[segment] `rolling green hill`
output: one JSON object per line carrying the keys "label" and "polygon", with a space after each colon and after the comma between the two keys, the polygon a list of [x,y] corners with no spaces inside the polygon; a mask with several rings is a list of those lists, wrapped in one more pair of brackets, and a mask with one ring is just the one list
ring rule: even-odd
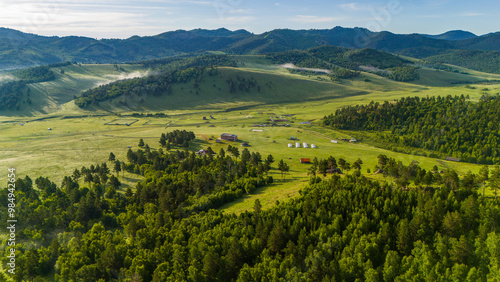
{"label": "rolling green hill", "polygon": [[[51,68],[55,79],[50,81],[45,82],[31,83],[26,86],[30,89],[24,91],[20,98],[20,105],[19,110],[15,109],[4,109],[1,114],[4,116],[33,116],[43,114],[50,114],[60,111],[74,111],[66,108],[65,104],[70,103],[69,108],[74,108],[73,99],[83,91],[104,84],[114,81],[123,79],[143,76],[147,74],[148,70],[141,65],[120,65],[120,67],[113,65],[96,65],[75,64],[71,65]],[[6,78],[15,79],[12,74],[6,74]]]}

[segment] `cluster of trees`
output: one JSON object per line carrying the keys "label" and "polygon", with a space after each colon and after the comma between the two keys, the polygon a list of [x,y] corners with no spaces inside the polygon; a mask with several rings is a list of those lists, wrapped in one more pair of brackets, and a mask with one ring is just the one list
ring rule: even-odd
{"label": "cluster of trees", "polygon": [[185,148],[189,147],[191,141],[195,139],[195,135],[194,132],[190,131],[189,132],[185,130],[176,130],[166,133],[162,133],[161,137],[159,142],[162,147],[166,147],[169,151],[172,145],[177,146],[181,146]]}
{"label": "cluster of trees", "polygon": [[470,74],[467,72],[459,71],[456,67],[452,67],[443,63],[435,63],[427,62],[427,61],[423,64],[420,65],[423,66],[431,68],[438,70],[442,70],[444,71],[457,73],[466,74]]}
{"label": "cluster of trees", "polygon": [[21,103],[21,99],[27,88],[25,81],[11,81],[0,85],[0,109],[5,110],[11,110],[15,109],[19,110]]}
{"label": "cluster of trees", "polygon": [[250,152],[245,148],[240,153],[237,147],[228,147],[227,152],[222,148],[217,155],[208,147],[206,155],[198,156],[193,152],[177,151],[164,155],[146,150],[129,151],[127,157],[131,162],[125,166],[125,169],[145,176],[145,180],[138,183],[135,200],[138,206],[143,206],[148,203],[154,204],[178,218],[184,217],[194,212],[207,211],[241,197],[245,194],[251,193],[257,188],[273,182],[272,177],[266,175],[271,168],[269,163],[267,166],[260,153]]}
{"label": "cluster of trees", "polygon": [[484,96],[479,103],[471,103],[465,96],[456,96],[421,98],[415,97],[403,98],[393,103],[385,102],[381,104],[373,102],[367,105],[350,106],[337,110],[335,114],[324,117],[323,125],[338,129],[376,131],[379,145],[388,148],[393,149],[409,147],[426,149],[432,152],[433,156],[452,156],[468,162],[490,164],[500,164],[500,96]]}
{"label": "cluster of trees", "polygon": [[[355,169],[356,173],[319,178],[303,189],[298,197],[264,211],[259,200],[255,201],[253,210],[236,215],[210,210],[231,199],[228,194],[216,202],[215,198],[227,191],[243,194],[244,190],[268,183],[270,179],[258,171],[263,165],[260,153],[229,147],[215,155],[210,149],[204,157],[184,151],[177,151],[166,154],[156,151],[132,153],[146,155],[146,163],[134,162],[126,165],[127,169],[136,168],[146,177],[137,186],[135,193],[129,190],[124,195],[117,193],[111,198],[102,196],[96,186],[79,188],[72,177],[67,177],[60,188],[43,177],[36,181],[38,189],[33,189],[30,178],[17,179],[18,222],[24,225],[16,231],[22,240],[18,240],[16,261],[17,271],[14,277],[17,281],[39,278],[55,271],[55,279],[63,281],[188,281],[254,281],[271,280],[300,281],[304,280],[369,281],[443,280],[468,281],[483,281],[496,278],[500,270],[500,259],[498,227],[500,223],[500,208],[497,202],[480,196],[475,189],[468,189],[471,179],[458,179],[452,185],[435,183],[432,190],[418,184],[415,189],[399,189],[400,185],[370,180],[359,173],[361,167]],[[393,160],[381,155],[378,167],[392,175]],[[332,157],[317,162],[318,168],[325,165],[331,167],[342,162]],[[400,172],[414,174],[415,163],[408,166],[396,166]],[[6,209],[6,190],[0,190],[0,209]],[[482,183],[474,176],[471,182],[475,188]],[[75,190],[81,193],[77,202],[72,201]],[[2,220],[6,220],[7,212],[1,211]],[[94,166],[94,175],[103,170]],[[264,162],[274,160],[269,155]]]}
{"label": "cluster of trees", "polygon": [[232,78],[234,77],[229,77],[226,81],[227,84],[229,88],[229,92],[231,93],[235,93],[238,91],[243,91],[248,92],[254,88],[260,91],[260,86],[257,82],[253,77],[247,78],[236,75],[235,79]]}
{"label": "cluster of trees", "polygon": [[301,51],[298,50],[294,51],[289,51],[273,53],[266,55],[267,59],[276,64],[281,64],[292,63],[299,67],[307,68],[311,68],[330,69],[331,65],[323,60],[316,57],[311,54],[307,51]]}
{"label": "cluster of trees", "polygon": [[183,59],[174,59],[156,60],[144,63],[148,67],[160,70],[159,74],[147,76],[147,77],[122,80],[90,89],[82,93],[79,97],[75,99],[75,104],[81,108],[84,108],[91,105],[98,105],[99,102],[115,98],[121,96],[129,96],[133,95],[138,96],[147,95],[160,96],[164,94],[171,94],[172,85],[176,83],[186,83],[191,81],[194,87],[198,88],[205,72],[210,76],[217,75],[216,66],[230,66],[235,65],[234,61],[224,56],[212,56],[208,55],[199,57]]}
{"label": "cluster of trees", "polygon": [[18,70],[12,73],[19,79],[22,80],[27,83],[25,84],[41,82],[50,81],[55,79],[55,74],[51,71],[50,66],[37,66],[39,67],[35,67],[24,69]]}
{"label": "cluster of trees", "polygon": [[414,66],[399,66],[401,67],[396,67],[388,69],[387,70],[386,72],[375,72],[378,74],[382,76],[384,76],[392,80],[396,81],[407,82],[417,80],[421,77],[418,71],[418,68]]}
{"label": "cluster of trees", "polygon": [[357,77],[360,75],[360,71],[355,71],[338,67],[333,69],[331,75],[330,75],[332,80],[341,79],[348,79],[352,78]]}

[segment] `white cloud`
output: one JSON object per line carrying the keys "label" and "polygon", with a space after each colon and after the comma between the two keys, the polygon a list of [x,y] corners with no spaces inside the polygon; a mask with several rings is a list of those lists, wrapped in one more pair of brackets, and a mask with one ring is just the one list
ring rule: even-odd
{"label": "white cloud", "polygon": [[348,4],[344,4],[338,5],[340,8],[346,11],[357,11],[361,9],[357,3],[346,3]]}
{"label": "white cloud", "polygon": [[233,14],[253,14],[254,12],[254,10],[250,9],[236,9],[228,11],[228,13]]}
{"label": "white cloud", "polygon": [[474,17],[483,16],[487,15],[483,13],[467,12],[469,13],[464,13],[459,15],[459,16],[468,17]]}
{"label": "white cloud", "polygon": [[256,17],[250,16],[231,16],[229,17],[223,17],[211,19],[210,22],[225,25],[238,25],[247,23],[252,22],[256,20]]}
{"label": "white cloud", "polygon": [[343,20],[347,19],[346,18],[336,17],[323,17],[311,15],[297,15],[296,17],[292,18],[292,21],[294,21],[302,23],[326,23],[338,21]]}

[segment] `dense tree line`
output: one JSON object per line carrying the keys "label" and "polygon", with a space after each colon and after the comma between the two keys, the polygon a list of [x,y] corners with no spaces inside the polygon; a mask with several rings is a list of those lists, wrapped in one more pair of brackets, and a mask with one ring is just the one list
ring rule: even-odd
{"label": "dense tree line", "polygon": [[162,71],[158,74],[145,77],[117,81],[112,83],[103,85],[83,92],[79,97],[75,99],[75,104],[81,108],[91,105],[96,105],[100,102],[122,96],[128,96],[133,95],[137,96],[148,95],[158,96],[171,93],[172,84],[192,82],[194,87],[198,88],[201,81],[205,73],[212,76],[217,74],[216,66],[225,66],[232,65],[235,63],[226,56],[203,56],[194,58],[182,59],[169,59],[147,62],[143,65]]}
{"label": "dense tree line", "polygon": [[[485,281],[497,277],[500,266],[499,237],[500,209],[497,202],[480,196],[476,191],[482,180],[475,176],[459,179],[452,171],[442,176],[443,181],[417,184],[415,180],[422,173],[414,163],[406,166],[382,155],[378,159],[378,166],[389,177],[393,175],[412,175],[413,189],[404,189],[407,185],[369,180],[360,173],[362,162],[356,160],[352,165],[354,172],[342,176],[335,174],[326,178],[311,176],[311,184],[301,190],[298,197],[264,211],[256,199],[253,210],[237,215],[224,213],[211,209],[233,199],[230,193],[242,194],[270,181],[258,168],[272,162],[272,156],[262,160],[259,153],[230,147],[215,154],[209,149],[206,156],[197,156],[184,150],[163,154],[160,150],[155,151],[146,148],[131,152],[132,160],[125,168],[135,170],[146,176],[137,186],[135,193],[128,189],[126,194],[102,192],[102,175],[109,174],[104,164],[75,171],[74,176],[65,178],[60,188],[46,178],[37,178],[35,190],[29,177],[16,179],[19,220],[22,226],[17,232],[25,243],[18,244],[16,281],[40,279],[54,272],[57,281],[260,281],[264,280],[301,281],[305,280],[366,281],[405,281],[412,280],[435,281]],[[332,156],[316,162],[319,170],[321,166],[348,166],[346,161]],[[91,187],[78,187],[77,180],[85,175],[101,179],[92,181]],[[0,191],[0,209],[6,209],[6,189]],[[499,185],[498,180],[490,180],[490,186]],[[5,221],[7,212],[3,211],[0,215]],[[52,232],[60,232],[55,238]]]}
{"label": "dense tree line", "polygon": [[371,102],[367,105],[350,106],[337,110],[336,113],[325,117],[323,121],[324,125],[338,129],[376,131],[381,145],[392,149],[394,146],[420,148],[433,151],[435,156],[449,156],[459,158],[464,161],[476,163],[495,164],[500,163],[500,98],[496,96],[484,96],[480,102],[474,103],[469,101],[463,96],[456,96],[421,98],[415,97],[403,98],[393,103],[386,102],[382,103]]}
{"label": "dense tree line", "polygon": [[51,71],[50,66],[38,66],[40,67],[35,67],[14,71],[13,73],[18,79],[22,80],[27,84],[33,83],[50,81],[55,79],[55,74]]}
{"label": "dense tree line", "polygon": [[390,79],[395,81],[406,82],[417,80],[421,77],[418,71],[418,68],[414,66],[402,66],[400,67],[396,67],[388,69],[387,70],[386,72],[375,72],[378,74],[386,77]]}

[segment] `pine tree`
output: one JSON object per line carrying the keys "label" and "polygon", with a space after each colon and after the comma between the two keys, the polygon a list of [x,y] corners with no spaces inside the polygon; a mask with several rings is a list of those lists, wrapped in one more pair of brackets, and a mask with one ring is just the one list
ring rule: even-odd
{"label": "pine tree", "polygon": [[500,166],[498,165],[496,165],[494,170],[493,170],[491,174],[490,187],[491,185],[494,189],[495,199],[496,202],[497,198],[497,191],[500,186]]}
{"label": "pine tree", "polygon": [[482,166],[479,172],[479,177],[478,181],[482,182],[483,188],[483,198],[485,195],[486,180],[487,182],[489,179],[489,169],[487,165],[483,165],[485,166]]}

